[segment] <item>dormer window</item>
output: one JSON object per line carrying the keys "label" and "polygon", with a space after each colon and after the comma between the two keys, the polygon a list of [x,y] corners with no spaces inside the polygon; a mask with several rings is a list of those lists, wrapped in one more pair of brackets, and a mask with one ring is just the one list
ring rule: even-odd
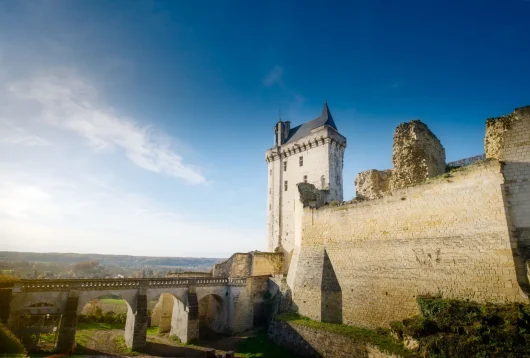
{"label": "dormer window", "polygon": [[299,165],[300,167],[303,166],[303,156],[300,156],[299,159]]}

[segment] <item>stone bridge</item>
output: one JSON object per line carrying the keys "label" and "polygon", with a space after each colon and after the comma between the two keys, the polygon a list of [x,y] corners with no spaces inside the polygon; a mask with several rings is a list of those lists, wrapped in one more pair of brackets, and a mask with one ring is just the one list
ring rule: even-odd
{"label": "stone bridge", "polygon": [[[201,278],[168,278],[156,279],[152,278],[132,279],[70,279],[48,280],[24,280],[14,285],[8,324],[17,334],[18,321],[23,314],[40,315],[61,315],[56,346],[57,351],[68,351],[74,346],[77,321],[77,317],[88,302],[101,296],[110,295],[119,296],[127,302],[127,315],[124,338],[128,347],[135,350],[145,347],[148,322],[147,304],[152,300],[158,300],[170,335],[176,335],[183,343],[199,337],[199,322],[206,318],[210,328],[217,332],[234,333],[249,329],[253,327],[255,298],[263,298],[263,288],[266,289],[266,277],[232,278]],[[159,316],[160,325],[162,329],[162,321]]]}

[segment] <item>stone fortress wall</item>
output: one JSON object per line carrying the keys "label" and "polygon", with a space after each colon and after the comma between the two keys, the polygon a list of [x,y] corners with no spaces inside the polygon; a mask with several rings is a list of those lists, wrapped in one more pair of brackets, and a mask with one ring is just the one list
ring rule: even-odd
{"label": "stone fortress wall", "polygon": [[361,173],[356,181],[358,198],[347,204],[321,206],[318,200],[307,200],[307,187],[302,194],[298,222],[299,228],[287,281],[291,287],[294,307],[301,314],[317,320],[370,327],[385,326],[391,321],[417,315],[416,296],[422,294],[441,294],[445,297],[495,302],[528,302],[528,265],[530,242],[530,107],[524,107],[507,116],[488,120],[485,143],[487,159],[446,173],[445,152],[439,141],[422,122],[415,121],[400,125],[396,131],[393,155],[394,168],[390,171],[373,171]]}

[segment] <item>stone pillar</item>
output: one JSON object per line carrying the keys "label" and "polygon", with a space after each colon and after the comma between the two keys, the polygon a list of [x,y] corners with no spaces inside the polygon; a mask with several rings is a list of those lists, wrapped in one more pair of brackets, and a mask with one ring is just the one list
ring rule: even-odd
{"label": "stone pillar", "polygon": [[186,343],[199,338],[199,323],[198,304],[195,287],[191,286],[188,290],[187,297],[187,305],[175,297],[173,308],[170,336],[175,336],[179,338],[181,342]]}
{"label": "stone pillar", "polygon": [[199,310],[198,301],[196,293],[196,289],[194,286],[190,286],[188,292],[188,310],[189,308],[188,315],[188,342],[195,339],[199,339]]}
{"label": "stone pillar", "polygon": [[125,342],[128,348],[134,350],[138,350],[145,347],[146,343],[147,326],[148,322],[147,305],[147,298],[145,292],[140,292],[137,297],[135,311],[133,313],[133,308],[129,306],[128,309],[125,331]]}
{"label": "stone pillar", "polygon": [[79,298],[77,294],[71,293],[67,299],[63,315],[62,315],[59,327],[58,337],[56,347],[55,347],[57,352],[66,353],[70,353],[73,351],[75,344],[75,339],[77,320],[77,310]]}

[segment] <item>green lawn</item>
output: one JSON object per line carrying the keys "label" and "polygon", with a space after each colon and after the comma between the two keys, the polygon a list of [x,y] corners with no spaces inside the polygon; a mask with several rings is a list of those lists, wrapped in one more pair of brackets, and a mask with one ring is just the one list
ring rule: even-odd
{"label": "green lawn", "polygon": [[127,304],[125,300],[117,298],[101,298],[103,299],[99,299],[102,303],[107,304],[120,306],[124,306]]}
{"label": "green lawn", "polygon": [[235,351],[236,357],[247,358],[296,358],[298,356],[276,345],[270,341],[265,330],[260,330],[256,335],[245,340],[238,345]]}

